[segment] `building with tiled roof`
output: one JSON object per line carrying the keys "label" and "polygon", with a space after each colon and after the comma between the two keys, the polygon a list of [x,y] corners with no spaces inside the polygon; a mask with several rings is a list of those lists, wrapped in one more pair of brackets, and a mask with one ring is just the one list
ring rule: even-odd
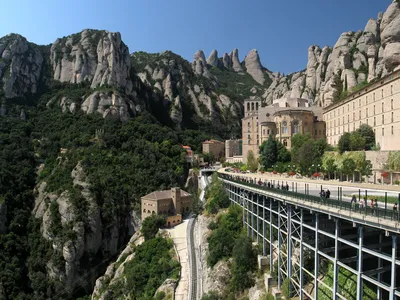
{"label": "building with tiled roof", "polygon": [[141,198],[141,209],[142,221],[147,217],[153,215],[151,214],[163,215],[167,216],[166,226],[173,226],[182,222],[182,215],[189,212],[192,208],[193,199],[192,195],[185,191],[177,187],[170,190],[156,191],[142,197]]}

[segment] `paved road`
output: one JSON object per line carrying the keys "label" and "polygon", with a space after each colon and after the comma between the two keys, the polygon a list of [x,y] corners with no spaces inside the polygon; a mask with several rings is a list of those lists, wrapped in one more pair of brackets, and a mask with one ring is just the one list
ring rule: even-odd
{"label": "paved road", "polygon": [[175,291],[175,300],[184,300],[188,299],[187,294],[188,296],[189,274],[188,249],[187,244],[187,233],[188,221],[184,220],[182,223],[170,229],[165,229],[169,232],[174,243],[179,256],[181,267],[181,277],[177,287]]}

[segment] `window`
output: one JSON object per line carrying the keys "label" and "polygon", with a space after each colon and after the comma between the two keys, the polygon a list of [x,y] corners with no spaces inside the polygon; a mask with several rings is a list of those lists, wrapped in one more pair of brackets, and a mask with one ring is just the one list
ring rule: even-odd
{"label": "window", "polygon": [[344,113],[344,106],[343,108],[343,115]]}
{"label": "window", "polygon": [[350,132],[350,124],[348,124],[348,126],[347,131]]}
{"label": "window", "polygon": [[366,123],[368,126],[368,119],[366,119]]}
{"label": "window", "polygon": [[351,121],[355,121],[355,113],[353,111],[353,120]]}
{"label": "window", "polygon": [[282,123],[282,134],[287,134],[288,132],[288,128],[287,123],[288,122],[284,121]]}
{"label": "window", "polygon": [[283,141],[283,144],[286,148],[287,146],[287,140],[285,138]]}
{"label": "window", "polygon": [[265,135],[265,129],[263,129],[263,135]]}
{"label": "window", "polygon": [[368,117],[368,108],[366,108],[366,117]]}
{"label": "window", "polygon": [[383,114],[384,111],[384,103],[382,101],[381,107],[382,105],[382,109],[381,110]]}
{"label": "window", "polygon": [[384,96],[383,89],[381,89],[381,98],[383,99]]}
{"label": "window", "polygon": [[392,125],[391,127],[391,133],[393,136],[394,133],[394,129]]}
{"label": "window", "polygon": [[382,115],[382,123],[383,125],[385,121],[384,120],[384,115]]}
{"label": "window", "polygon": [[254,103],[251,103],[251,110],[254,111]]}
{"label": "window", "polygon": [[257,135],[257,145],[259,145],[259,135]]}
{"label": "window", "polygon": [[374,117],[374,126],[376,126],[376,117]]}
{"label": "window", "polygon": [[247,111],[251,110],[250,109],[250,103],[247,103]]}
{"label": "window", "polygon": [[391,121],[393,124],[394,120],[394,112],[392,112],[391,115]]}
{"label": "window", "polygon": [[259,104],[259,103],[256,103],[256,109],[258,112]]}
{"label": "window", "polygon": [[355,108],[355,102],[353,100],[353,111]]}
{"label": "window", "polygon": [[384,128],[382,128],[382,136],[384,136]]}
{"label": "window", "polygon": [[359,121],[361,118],[361,109],[359,112]]}
{"label": "window", "polygon": [[393,95],[393,85],[391,85],[391,95]]}
{"label": "window", "polygon": [[391,99],[391,109],[393,109],[393,99]]}
{"label": "window", "polygon": [[248,122],[248,127],[251,127],[250,122]]}
{"label": "window", "polygon": [[269,135],[270,134],[270,130],[268,128],[267,130],[267,134]]}
{"label": "window", "polygon": [[366,96],[366,104],[368,104],[368,96]]}
{"label": "window", "polygon": [[375,116],[375,104],[373,107],[373,113]]}
{"label": "window", "polygon": [[295,134],[299,132],[299,124],[298,120],[295,120],[293,123],[293,134]]}

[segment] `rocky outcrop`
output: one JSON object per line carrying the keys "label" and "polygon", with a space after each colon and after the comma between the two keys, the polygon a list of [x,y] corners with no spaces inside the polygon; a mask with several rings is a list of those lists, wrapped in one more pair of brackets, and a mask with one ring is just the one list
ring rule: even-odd
{"label": "rocky outcrop", "polygon": [[224,67],[227,68],[227,69],[232,67],[232,61],[230,56],[228,56],[230,55],[226,53],[223,55],[223,59],[222,59]]}
{"label": "rocky outcrop", "polygon": [[174,299],[176,287],[177,287],[178,281],[174,279],[166,279],[162,285],[157,289],[154,295],[154,298],[156,298],[156,295],[162,292],[163,294],[164,292],[164,296],[163,300]]}
{"label": "rocky outcrop", "polygon": [[106,270],[105,274],[97,279],[95,285],[92,295],[91,300],[98,300],[100,299],[105,300],[109,300],[114,299],[112,294],[112,290],[111,286],[114,284],[124,284],[124,272],[125,264],[133,259],[135,255],[134,253],[135,247],[136,247],[144,242],[144,239],[141,235],[139,231],[130,238],[129,242],[126,247],[121,253],[115,262],[109,265]]}
{"label": "rocky outcrop", "polygon": [[51,46],[50,55],[51,64],[54,72],[54,79],[62,82],[79,83],[89,81],[92,88],[105,85],[111,86],[124,89],[127,94],[132,93],[133,85],[130,76],[130,71],[131,67],[128,47],[122,42],[120,33],[112,33],[107,31],[87,30],[81,32],[61,39],[57,39]]}
{"label": "rocky outcrop", "polygon": [[179,128],[183,118],[182,108],[180,98],[180,96],[177,96],[174,101],[174,103],[172,107],[171,106],[170,117],[171,119]]}
{"label": "rocky outcrop", "polygon": [[[63,282],[71,291],[79,285],[89,292],[93,287],[95,280],[99,275],[99,268],[89,272],[84,277],[80,275],[90,270],[82,268],[81,261],[85,256],[89,266],[94,256],[101,257],[106,260],[116,254],[121,243],[124,239],[124,235],[133,234],[135,229],[131,230],[128,224],[132,216],[128,215],[123,221],[116,217],[114,224],[104,227],[99,207],[91,194],[90,187],[82,166],[79,162],[71,173],[71,179],[79,194],[73,194],[69,191],[64,191],[59,195],[47,192],[45,182],[40,183],[36,189],[35,205],[32,212],[35,217],[42,220],[41,232],[43,237],[51,242],[55,256],[62,256],[63,260],[62,265],[58,262],[51,260],[47,262],[48,275],[51,279]],[[77,200],[85,205],[85,211],[80,211],[76,205]],[[59,163],[63,164],[64,158],[60,157]],[[118,229],[123,227],[127,229],[122,232]],[[54,231],[54,225],[61,229]],[[56,224],[54,220],[59,220],[60,224]],[[69,235],[62,234],[68,230]],[[133,216],[136,221],[137,217]]]}
{"label": "rocky outcrop", "polygon": [[195,73],[195,74],[204,76],[208,78],[211,76],[208,70],[207,66],[207,62],[205,58],[204,52],[202,50],[198,50],[195,54],[194,56],[194,60],[192,66],[193,66],[193,70]]}
{"label": "rocky outcrop", "polygon": [[198,190],[198,186],[199,186],[198,180],[199,172],[193,169],[190,169],[189,172],[188,177],[185,184],[185,189],[191,192],[193,191],[194,192]]}
{"label": "rocky outcrop", "polygon": [[219,61],[218,54],[217,50],[213,50],[207,59],[207,64],[209,64],[211,66],[218,67],[219,65]]}
{"label": "rocky outcrop", "polygon": [[263,70],[263,68],[260,61],[260,58],[256,49],[254,49],[249,52],[244,61],[245,62],[246,72],[252,76],[254,80],[258,82],[260,84],[264,84],[265,80]]}
{"label": "rocky outcrop", "polygon": [[232,67],[235,72],[239,72],[243,71],[243,69],[240,63],[238,51],[238,49],[236,48],[231,52],[230,56],[230,60],[232,64]]}
{"label": "rocky outcrop", "polygon": [[41,52],[38,48],[31,44],[22,36],[15,34],[11,34],[4,37],[0,38],[0,84],[4,93],[5,97],[10,98],[23,96],[27,94],[32,94],[36,93],[39,87],[43,61],[43,56]]}
{"label": "rocky outcrop", "polygon": [[321,50],[318,46],[311,46],[308,50],[308,62],[306,70],[300,73],[306,75],[306,81],[303,86],[297,81],[293,80],[290,75],[286,77],[287,88],[282,85],[282,78],[274,78],[272,83],[265,93],[263,97],[267,103],[271,103],[272,100],[286,95],[286,89],[298,95],[299,90],[303,89],[302,97],[310,100],[311,102],[321,106],[326,106],[333,102],[333,95],[337,88],[333,83],[333,76],[339,75],[343,83],[347,79],[347,86],[349,90],[357,85],[366,81],[371,81],[398,69],[400,64],[400,5],[397,1],[393,1],[384,14],[380,13],[377,19],[369,19],[363,31],[342,33],[333,48],[325,47]]}

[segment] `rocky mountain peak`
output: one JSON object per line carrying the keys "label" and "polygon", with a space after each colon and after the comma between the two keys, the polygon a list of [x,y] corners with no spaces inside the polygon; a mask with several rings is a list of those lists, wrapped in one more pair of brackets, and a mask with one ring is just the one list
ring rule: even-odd
{"label": "rocky mountain peak", "polygon": [[233,68],[235,72],[239,72],[243,71],[243,69],[239,60],[239,58],[238,49],[236,48],[231,52],[230,57],[230,59],[232,64],[232,68]]}
{"label": "rocky mountain peak", "polygon": [[206,62],[205,55],[203,51],[204,50],[198,50],[194,55],[194,61],[198,61],[200,60],[204,62]]}
{"label": "rocky mountain peak", "polygon": [[207,64],[211,65],[212,66],[218,67],[219,60],[218,58],[218,54],[217,50],[213,50],[207,59]]}
{"label": "rocky mountain peak", "polygon": [[223,61],[223,64],[225,68],[231,68],[232,66],[232,62],[231,58],[228,53],[224,53],[222,61]]}
{"label": "rocky mountain peak", "polygon": [[90,82],[92,88],[104,85],[112,86],[124,89],[129,94],[132,90],[132,83],[130,79],[130,71],[131,67],[128,47],[122,42],[120,33],[86,29],[79,33],[75,34],[56,40],[52,45],[50,51],[50,58],[54,73],[54,79],[62,82],[79,83],[86,81]]}
{"label": "rocky mountain peak", "polygon": [[194,60],[192,66],[194,72],[198,75],[202,75],[208,78],[211,76],[208,70],[207,66],[207,62],[205,58],[204,52],[202,50],[198,50],[194,55]]}
{"label": "rocky mountain peak", "polygon": [[28,93],[34,94],[38,89],[42,66],[43,60],[43,56],[39,49],[28,43],[26,39],[20,35],[16,34],[10,34],[0,39],[0,87],[2,87],[5,97],[10,98],[22,96]]}
{"label": "rocky mountain peak", "polygon": [[255,81],[256,81],[261,84],[264,84],[265,80],[263,70],[263,68],[261,64],[259,55],[256,49],[254,49],[249,52],[244,61],[245,63],[247,73],[251,75]]}

